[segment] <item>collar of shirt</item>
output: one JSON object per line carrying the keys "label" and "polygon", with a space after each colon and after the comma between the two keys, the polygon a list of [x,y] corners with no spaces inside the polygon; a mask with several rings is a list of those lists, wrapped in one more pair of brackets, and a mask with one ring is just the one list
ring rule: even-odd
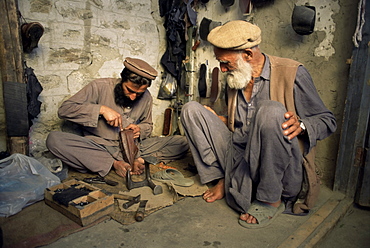
{"label": "collar of shirt", "polygon": [[268,56],[267,57],[264,53],[263,55],[265,56],[265,62],[260,76],[258,77],[263,79],[266,80],[270,80],[270,62]]}

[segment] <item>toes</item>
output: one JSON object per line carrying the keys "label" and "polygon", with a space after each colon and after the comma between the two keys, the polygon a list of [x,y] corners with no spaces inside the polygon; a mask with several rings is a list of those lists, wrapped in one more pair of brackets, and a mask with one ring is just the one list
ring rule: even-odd
{"label": "toes", "polygon": [[255,218],[251,215],[250,214],[246,221],[247,223],[256,224],[257,224],[257,222]]}
{"label": "toes", "polygon": [[249,215],[247,214],[241,214],[240,217],[241,220],[246,221]]}
{"label": "toes", "polygon": [[207,190],[203,195],[203,199],[206,200],[206,201],[211,199],[213,195],[213,193],[209,190]]}

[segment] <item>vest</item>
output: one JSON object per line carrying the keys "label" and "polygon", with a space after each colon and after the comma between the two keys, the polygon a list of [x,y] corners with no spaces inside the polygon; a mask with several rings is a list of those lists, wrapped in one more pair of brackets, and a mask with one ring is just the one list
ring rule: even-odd
{"label": "vest", "polygon": [[[292,111],[297,116],[294,101],[293,89],[297,70],[300,63],[290,59],[277,57],[268,55],[270,62],[271,69],[270,80],[270,99],[282,103],[288,111]],[[315,153],[316,148],[314,147],[310,150],[308,154],[304,154],[304,145],[303,137],[298,136],[300,146],[303,156],[304,179],[303,180],[301,191],[298,196],[298,198],[293,207],[293,213],[298,214],[308,212],[315,204],[318,198],[320,190],[320,178],[318,174],[318,170],[315,164]],[[234,120],[236,108],[237,90],[233,89],[228,89],[228,126],[229,130],[234,131]]]}

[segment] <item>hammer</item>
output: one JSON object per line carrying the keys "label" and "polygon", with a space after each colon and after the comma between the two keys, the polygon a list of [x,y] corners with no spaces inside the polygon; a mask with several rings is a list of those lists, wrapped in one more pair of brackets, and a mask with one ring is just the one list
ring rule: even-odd
{"label": "hammer", "polygon": [[135,204],[140,202],[141,196],[140,194],[136,196],[131,196],[120,194],[114,194],[114,198],[116,199],[127,200],[129,201],[123,204],[123,208],[126,209]]}
{"label": "hammer", "polygon": [[148,200],[141,200],[139,206],[135,215],[135,220],[139,222],[140,222],[144,219],[145,209],[146,205]]}

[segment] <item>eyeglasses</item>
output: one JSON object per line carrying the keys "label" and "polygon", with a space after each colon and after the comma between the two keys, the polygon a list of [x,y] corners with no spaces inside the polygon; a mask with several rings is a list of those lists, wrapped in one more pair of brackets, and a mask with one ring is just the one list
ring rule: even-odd
{"label": "eyeglasses", "polygon": [[128,87],[126,86],[128,85],[123,84],[125,88],[126,88],[130,95],[131,94],[137,94],[135,95],[140,96],[145,93],[145,91],[141,92],[139,92],[135,91]]}

